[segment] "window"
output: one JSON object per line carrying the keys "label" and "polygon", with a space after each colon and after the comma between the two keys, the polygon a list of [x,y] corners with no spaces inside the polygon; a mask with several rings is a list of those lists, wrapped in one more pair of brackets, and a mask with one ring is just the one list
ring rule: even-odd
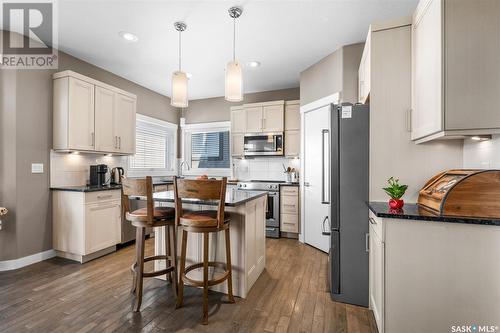
{"label": "window", "polygon": [[129,173],[140,176],[149,175],[170,175],[174,174],[175,170],[176,142],[177,125],[166,122],[153,118],[141,115],[137,115],[136,128],[136,154],[129,158]]}
{"label": "window", "polygon": [[230,122],[218,122],[216,123],[190,124],[183,127],[184,161],[189,165],[189,171],[187,166],[181,171],[185,174],[206,174],[222,176],[229,176],[231,168],[230,143]]}

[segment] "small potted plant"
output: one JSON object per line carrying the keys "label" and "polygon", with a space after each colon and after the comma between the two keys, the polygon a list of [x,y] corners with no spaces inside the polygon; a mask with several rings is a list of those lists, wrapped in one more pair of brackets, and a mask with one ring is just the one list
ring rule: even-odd
{"label": "small potted plant", "polygon": [[7,208],[4,207],[0,207],[0,231],[2,228],[2,216],[6,215],[8,212]]}
{"label": "small potted plant", "polygon": [[395,179],[394,177],[389,177],[388,182],[389,186],[383,189],[390,197],[389,204],[390,208],[395,209],[399,209],[403,207],[404,203],[405,202],[401,199],[405,193],[405,192],[408,187],[409,186],[405,185],[399,184],[399,179]]}

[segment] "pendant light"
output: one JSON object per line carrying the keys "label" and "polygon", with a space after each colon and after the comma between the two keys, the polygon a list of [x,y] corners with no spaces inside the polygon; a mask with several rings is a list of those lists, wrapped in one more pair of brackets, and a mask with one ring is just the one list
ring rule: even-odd
{"label": "pendant light", "polygon": [[187,29],[187,25],[183,22],[175,22],[174,25],[175,29],[179,32],[179,49],[178,70],[172,73],[172,84],[171,105],[175,107],[184,108],[188,106],[188,78],[186,73],[181,70],[181,33]]}
{"label": "pendant light", "polygon": [[233,18],[233,60],[227,63],[226,67],[225,76],[225,100],[232,102],[239,102],[243,100],[243,84],[242,71],[241,64],[236,60],[235,53],[235,43],[236,39],[235,24],[237,18],[241,16],[242,12],[243,11],[241,7],[232,7],[228,10],[230,18]]}

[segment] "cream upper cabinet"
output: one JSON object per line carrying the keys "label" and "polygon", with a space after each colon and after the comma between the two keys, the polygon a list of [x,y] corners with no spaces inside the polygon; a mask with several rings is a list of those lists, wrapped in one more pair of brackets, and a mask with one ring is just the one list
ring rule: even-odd
{"label": "cream upper cabinet", "polygon": [[71,71],[63,71],[53,75],[53,149],[58,150],[65,150],[88,151],[108,153],[135,154],[135,130],[136,96],[119,89]]}
{"label": "cream upper cabinet", "polygon": [[136,99],[117,93],[116,95],[116,112],[115,131],[117,138],[117,142],[118,152],[126,154],[135,154],[136,128]]}
{"label": "cream upper cabinet", "polygon": [[115,124],[116,118],[115,93],[111,90],[100,87],[95,87],[95,127],[96,131],[95,138],[96,141],[95,150],[100,151],[106,151],[113,152],[117,150],[117,144],[114,126],[109,124]]}
{"label": "cream upper cabinet", "polygon": [[412,31],[412,99],[411,122],[412,139],[418,143],[446,137],[461,138],[466,135],[496,134],[500,132],[500,113],[493,107],[497,102],[500,89],[500,65],[497,58],[500,53],[500,2],[496,0],[473,1],[467,0],[421,0],[413,16]]}
{"label": "cream upper cabinet", "polygon": [[239,107],[231,107],[231,132],[234,133],[245,133],[246,129],[246,114],[245,109],[241,106],[237,106]]}
{"label": "cream upper cabinet", "polygon": [[258,133],[262,132],[262,119],[263,119],[262,115],[263,113],[262,106],[254,106],[250,107],[245,107],[246,127],[246,132],[249,133]]}
{"label": "cream upper cabinet", "polygon": [[54,149],[70,149],[90,151],[94,150],[95,140],[94,115],[94,86],[85,81],[70,77],[67,77],[55,80],[54,85],[54,128],[59,131],[53,134]]}
{"label": "cream upper cabinet", "polygon": [[370,93],[370,56],[371,58],[370,51],[371,53],[370,42],[371,41],[370,34],[371,30],[369,30],[366,40],[358,72],[358,103],[366,103]]}
{"label": "cream upper cabinet", "polygon": [[244,134],[242,133],[236,133],[231,135],[232,140],[231,141],[231,155],[234,157],[243,157],[244,155]]}
{"label": "cream upper cabinet", "polygon": [[244,109],[246,122],[246,133],[255,133],[284,132],[284,101],[273,101],[275,102],[270,102],[247,104],[243,105]]}
{"label": "cream upper cabinet", "polygon": [[285,131],[301,130],[300,129],[300,101],[296,100],[298,101],[286,101],[285,104],[285,114],[284,118],[285,122]]}
{"label": "cream upper cabinet", "polygon": [[442,109],[442,77],[441,73],[442,67],[442,51],[441,20],[443,0],[431,0],[425,2],[421,2],[415,13],[412,28],[412,78],[413,82],[412,89],[412,113],[411,117],[412,131],[412,139],[418,139],[431,134],[437,133],[443,129],[443,125],[442,120],[443,116]]}
{"label": "cream upper cabinet", "polygon": [[277,105],[267,105],[263,106],[263,111],[262,132],[284,132],[284,104],[279,104]]}
{"label": "cream upper cabinet", "polygon": [[288,157],[298,157],[300,154],[300,131],[285,131],[285,140],[284,144],[285,148],[285,156]]}

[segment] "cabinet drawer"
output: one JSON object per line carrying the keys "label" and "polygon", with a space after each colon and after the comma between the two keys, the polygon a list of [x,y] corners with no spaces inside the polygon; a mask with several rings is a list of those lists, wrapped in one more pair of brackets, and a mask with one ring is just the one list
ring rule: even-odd
{"label": "cabinet drawer", "polygon": [[382,218],[377,217],[374,213],[370,211],[369,214],[369,227],[370,225],[373,229],[373,230],[382,241],[384,241],[383,232],[382,222]]}
{"label": "cabinet drawer", "polygon": [[298,186],[282,186],[280,190],[282,195],[298,195],[298,190],[299,190]]}
{"label": "cabinet drawer", "polygon": [[107,190],[105,191],[89,192],[85,193],[85,203],[97,202],[101,201],[116,200],[121,198],[121,190]]}
{"label": "cabinet drawer", "polygon": [[281,214],[281,219],[280,223],[282,232],[289,232],[298,233],[298,215],[288,214]]}
{"label": "cabinet drawer", "polygon": [[289,196],[285,195],[281,197],[281,212],[285,214],[295,214],[297,215],[299,211],[298,206],[298,201],[296,196]]}

